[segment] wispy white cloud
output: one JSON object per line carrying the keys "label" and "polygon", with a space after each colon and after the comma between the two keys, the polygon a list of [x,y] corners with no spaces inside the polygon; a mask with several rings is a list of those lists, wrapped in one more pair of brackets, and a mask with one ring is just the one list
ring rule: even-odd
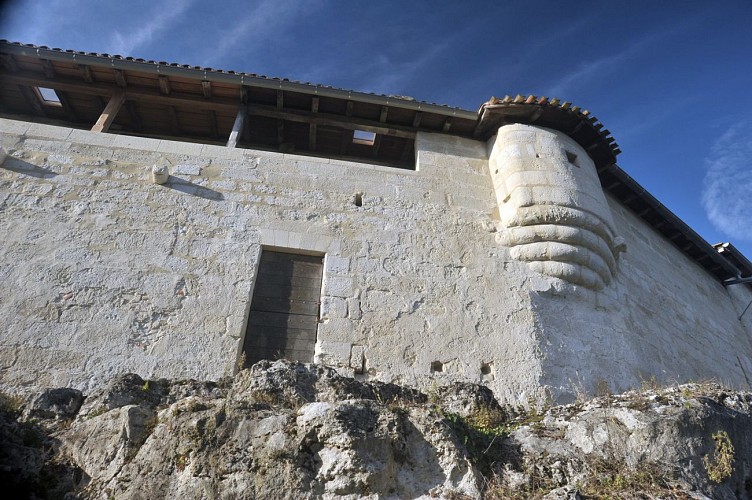
{"label": "wispy white cloud", "polygon": [[717,229],[732,238],[752,242],[752,120],[748,120],[731,127],[716,141],[711,150],[711,154],[705,159],[706,171],[702,196],[702,203],[709,219]]}
{"label": "wispy white cloud", "polygon": [[645,49],[653,43],[655,37],[649,37],[631,45],[622,51],[615,54],[598,59],[584,62],[580,64],[571,72],[559,78],[557,82],[549,89],[548,95],[555,96],[565,95],[573,84],[581,85],[584,82],[590,80],[596,75],[603,74],[610,71],[615,68],[620,67],[621,63]]}
{"label": "wispy white cloud", "polygon": [[547,95],[552,96],[566,95],[574,85],[580,86],[600,75],[609,74],[616,70],[626,67],[625,62],[629,59],[637,56],[653,47],[663,39],[673,36],[686,30],[701,21],[702,17],[698,16],[684,20],[674,25],[649,34],[628,46],[622,50],[611,55],[580,63],[574,70],[562,76],[549,88]]}
{"label": "wispy white cloud", "polygon": [[60,19],[65,17],[65,12],[75,9],[74,0],[65,0],[43,1],[35,0],[26,2],[9,2],[3,6],[2,15],[6,18],[1,20],[0,25],[3,31],[2,36],[15,41],[45,45],[54,45],[53,40],[60,35]]}
{"label": "wispy white cloud", "polygon": [[288,26],[304,15],[319,7],[322,2],[316,1],[298,2],[294,0],[261,0],[236,18],[211,45],[210,50],[203,55],[203,64],[216,64],[234,51],[241,50],[247,54],[265,44],[270,44],[287,34],[283,27]]}
{"label": "wispy white cloud", "polygon": [[156,9],[146,15],[137,16],[137,29],[129,31],[114,30],[105,50],[122,55],[134,55],[138,49],[150,43],[157,38],[186,13],[196,0],[171,0],[165,2],[157,3]]}
{"label": "wispy white cloud", "polygon": [[687,95],[684,94],[676,96],[668,96],[662,99],[661,106],[657,109],[652,102],[641,103],[633,106],[632,111],[629,116],[625,116],[618,139],[622,142],[626,142],[649,133],[655,133],[659,128],[667,126],[664,124],[674,118],[676,114],[686,110],[699,103],[708,96],[701,94]]}
{"label": "wispy white cloud", "polygon": [[445,40],[444,42],[435,44],[429,49],[425,51],[418,57],[400,61],[395,61],[383,54],[372,59],[371,63],[367,65],[361,82],[356,82],[355,86],[371,92],[382,94],[399,94],[404,92],[408,84],[418,75],[425,71],[428,66],[438,60],[446,51],[451,44],[451,40]]}

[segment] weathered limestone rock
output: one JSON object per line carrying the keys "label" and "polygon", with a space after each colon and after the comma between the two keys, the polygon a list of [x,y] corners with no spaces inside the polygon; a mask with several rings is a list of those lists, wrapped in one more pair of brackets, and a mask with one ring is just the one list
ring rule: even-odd
{"label": "weathered limestone rock", "polygon": [[30,418],[37,418],[63,420],[73,418],[78,412],[85,398],[80,390],[69,388],[46,389],[35,399],[30,403],[26,410],[26,416]]}
{"label": "weathered limestone rock", "polygon": [[73,499],[77,498],[72,492],[81,485],[84,474],[79,468],[62,458],[59,452],[59,441],[53,437],[54,433],[66,427],[70,419],[61,420],[58,411],[43,411],[36,414],[30,410],[35,407],[39,408],[38,400],[48,400],[43,394],[31,399],[36,400],[24,409],[21,399],[0,393],[0,481],[3,498]]}
{"label": "weathered limestone rock", "polygon": [[426,498],[543,498],[553,500],[588,498],[667,498],[718,499],[749,498],[752,493],[752,393],[731,392],[714,385],[689,385],[596,398],[591,401],[539,410],[500,407],[486,387],[462,384],[439,388],[428,396],[390,384],[368,384],[338,375],[332,368],[279,361],[260,363],[230,379],[207,383],[192,381],[144,380],[132,375],[119,377],[90,397],[73,420],[61,420],[55,412],[39,413],[39,421],[21,418],[19,403],[4,397],[0,410],[0,474],[7,494],[20,498],[217,498]]}
{"label": "weathered limestone rock", "polygon": [[[633,493],[638,491],[663,497],[672,490],[687,495],[679,498],[704,498],[723,499],[752,498],[752,471],[750,464],[752,445],[752,393],[731,392],[712,384],[689,384],[666,389],[629,392],[618,396],[604,396],[587,402],[553,408],[512,432],[506,444],[511,456],[517,454],[516,467],[506,466],[507,475],[502,479],[519,491],[529,488],[531,480],[549,488],[559,488],[556,498],[572,498],[574,485],[584,485],[583,491],[590,494],[598,488],[606,492],[622,488]],[[727,443],[731,446],[724,449],[722,443]]]}
{"label": "weathered limestone rock", "polygon": [[126,463],[130,460],[147,438],[156,422],[156,412],[145,409],[137,405],[128,405],[107,411],[101,414],[90,414],[88,419],[74,422],[68,432],[63,450],[75,463],[79,464],[89,477],[106,481],[118,474]]}
{"label": "weathered limestone rock", "polygon": [[[415,404],[427,400],[425,395],[389,384],[365,384],[339,376],[331,368],[282,362],[262,362],[239,374],[231,386],[207,392],[201,387],[169,404],[175,391],[165,381],[144,386],[133,375],[117,379],[104,391],[92,398],[63,437],[64,451],[86,471],[92,481],[88,491],[111,491],[119,498],[140,498],[145,490],[158,497],[203,498],[207,496],[270,498],[416,498],[433,494],[479,495],[481,480],[439,411]],[[153,409],[156,401],[160,401],[157,413]]]}

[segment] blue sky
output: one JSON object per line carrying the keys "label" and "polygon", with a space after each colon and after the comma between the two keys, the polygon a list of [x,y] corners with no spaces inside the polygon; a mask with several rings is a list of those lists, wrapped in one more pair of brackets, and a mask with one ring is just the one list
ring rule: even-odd
{"label": "blue sky", "polygon": [[731,241],[752,259],[752,1],[573,1],[499,1],[297,1],[288,0],[206,1],[186,0],[109,2],[101,0],[49,0],[2,3],[0,37],[14,41],[250,72],[370,92],[407,95],[423,100],[474,110],[491,96],[522,93],[558,97],[590,110],[606,125],[622,148],[619,165],[710,242]]}

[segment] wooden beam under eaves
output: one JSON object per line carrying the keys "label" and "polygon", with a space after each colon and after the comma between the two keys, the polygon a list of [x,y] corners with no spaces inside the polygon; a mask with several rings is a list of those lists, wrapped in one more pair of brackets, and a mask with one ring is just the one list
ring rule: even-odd
{"label": "wooden beam under eaves", "polygon": [[535,106],[533,111],[530,115],[528,119],[528,123],[533,123],[537,121],[539,119],[543,112],[543,108],[540,106]]}
{"label": "wooden beam under eaves", "polygon": [[309,150],[311,151],[315,151],[316,147],[317,137],[317,125],[315,124],[310,124],[309,127]]}
{"label": "wooden beam under eaves", "polygon": [[125,105],[127,111],[129,116],[132,127],[135,132],[141,132],[143,128],[141,119],[136,109],[135,104],[133,101],[126,100]]}
{"label": "wooden beam under eaves", "polygon": [[452,117],[448,117],[444,122],[443,126],[442,127],[442,132],[446,133],[449,132],[450,129],[452,124]]}
{"label": "wooden beam under eaves", "polygon": [[169,77],[165,75],[162,75],[158,77],[159,81],[160,92],[165,95],[169,95],[171,91],[170,80],[169,82]]}
{"label": "wooden beam under eaves", "polygon": [[8,54],[0,54],[0,60],[5,68],[9,71],[14,73],[18,71],[19,69],[18,65],[15,59],[12,55]]}
{"label": "wooden beam under eaves", "polygon": [[218,131],[216,114],[213,110],[209,110],[205,112],[207,113],[207,118],[209,126],[210,134],[211,138],[216,140],[218,137]]}
{"label": "wooden beam under eaves", "polygon": [[77,122],[78,118],[76,113],[72,106],[70,100],[65,92],[61,91],[55,91],[60,101],[61,106],[66,115],[69,120],[73,122]]}
{"label": "wooden beam under eaves", "polygon": [[235,148],[237,144],[239,138],[243,131],[244,125],[248,111],[248,106],[242,103],[238,110],[233,126],[232,130],[227,143],[227,148]]}
{"label": "wooden beam under eaves", "polygon": [[569,131],[568,135],[572,135],[578,132],[583,126],[586,122],[584,121],[578,121],[578,123]]}
{"label": "wooden beam under eaves", "polygon": [[[317,136],[317,123],[309,123],[309,150],[314,152],[316,148]],[[312,99],[311,111],[314,115],[318,112],[319,102],[319,97],[315,96]]]}
{"label": "wooden beam under eaves", "polygon": [[419,128],[422,118],[422,112],[418,111],[415,115],[413,119],[412,126],[414,128]]}
{"label": "wooden beam under eaves", "polygon": [[327,113],[317,113],[313,115],[309,112],[301,110],[287,109],[280,111],[273,106],[254,104],[248,106],[249,114],[270,118],[276,118],[303,123],[312,123],[321,126],[359,130],[380,134],[411,139],[415,139],[415,131],[407,127],[390,124],[385,124],[372,120],[349,117]]}
{"label": "wooden beam under eaves", "polygon": [[56,72],[53,65],[51,61],[47,59],[40,59],[44,73],[45,77],[51,79],[56,76]]}
{"label": "wooden beam under eaves", "polygon": [[[277,145],[280,145],[284,143],[284,119],[277,119]],[[282,110],[284,106],[284,91],[278,88],[276,98],[276,107],[278,110]]]}
{"label": "wooden beam under eaves", "polygon": [[378,156],[382,140],[382,136],[380,134],[376,134],[374,138],[374,140],[371,153],[373,158],[379,157]]}
{"label": "wooden beam under eaves", "polygon": [[79,71],[83,79],[86,83],[92,83],[94,82],[90,66],[82,64],[78,64]]}
{"label": "wooden beam under eaves", "polygon": [[[354,136],[354,130],[346,129],[342,131],[340,150],[340,155],[345,155],[349,147],[352,143]],[[347,101],[346,108],[346,117],[348,118],[352,117],[354,101]]]}
{"label": "wooden beam under eaves", "polygon": [[20,85],[18,87],[26,102],[32,109],[35,115],[42,117],[46,117],[46,113],[43,108],[35,91],[31,87]]}
{"label": "wooden beam under eaves", "polygon": [[[380,150],[382,139],[382,135],[376,133],[374,140],[371,153],[373,158],[377,158]],[[386,106],[382,106],[381,108],[379,120],[380,123],[385,123],[387,118],[389,108]]]}
{"label": "wooden beam under eaves", "polygon": [[638,196],[636,193],[632,192],[632,193],[626,196],[620,200],[622,204],[627,205],[632,201],[635,200]]}
{"label": "wooden beam under eaves", "polygon": [[277,144],[280,145],[284,143],[284,120],[278,118],[277,123]]}
{"label": "wooden beam under eaves", "polygon": [[113,69],[113,71],[115,78],[116,83],[119,87],[123,88],[127,87],[127,83],[124,71],[123,71],[119,69]]}
{"label": "wooden beam under eaves", "polygon": [[176,110],[174,106],[168,106],[168,112],[173,135],[177,137],[180,136],[180,128]]}
{"label": "wooden beam under eaves", "polygon": [[110,98],[102,113],[90,131],[94,132],[107,132],[114,121],[125,100],[125,93],[121,90],[114,92]]}
{"label": "wooden beam under eaves", "polygon": [[652,208],[651,207],[647,207],[645,208],[639,212],[637,212],[637,214],[639,217],[643,217],[644,216],[652,210]]}

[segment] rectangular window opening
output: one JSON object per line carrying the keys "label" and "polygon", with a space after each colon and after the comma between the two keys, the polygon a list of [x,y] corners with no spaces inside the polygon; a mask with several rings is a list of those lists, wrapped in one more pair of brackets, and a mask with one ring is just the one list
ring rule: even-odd
{"label": "rectangular window opening", "polygon": [[323,257],[274,251],[262,249],[246,330],[243,348],[246,368],[263,359],[271,360],[284,359],[309,363],[313,361],[319,315],[319,307],[323,269]]}
{"label": "rectangular window opening", "polygon": [[372,132],[369,132],[361,130],[355,130],[353,134],[353,143],[362,145],[373,146],[375,142],[376,134]]}
{"label": "rectangular window opening", "polygon": [[568,162],[578,167],[580,167],[579,166],[577,162],[577,155],[571,151],[565,150],[566,157]]}
{"label": "rectangular window opening", "polygon": [[55,106],[60,106],[62,105],[59,97],[54,89],[42,87],[34,87],[36,93],[42,103],[46,105]]}

